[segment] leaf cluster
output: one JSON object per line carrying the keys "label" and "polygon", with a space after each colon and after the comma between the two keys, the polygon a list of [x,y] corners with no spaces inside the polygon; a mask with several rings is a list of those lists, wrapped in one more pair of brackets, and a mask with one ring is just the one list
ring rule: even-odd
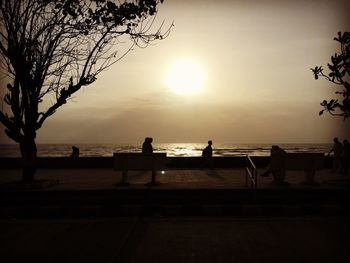
{"label": "leaf cluster", "polygon": [[311,69],[314,75],[315,79],[323,78],[341,87],[342,88],[334,93],[338,95],[342,98],[336,99],[331,99],[330,101],[324,100],[320,105],[324,108],[319,113],[321,116],[324,112],[328,112],[332,115],[337,116],[341,116],[345,119],[350,118],[350,83],[349,85],[350,77],[350,32],[338,32],[338,36],[333,39],[340,44],[340,52],[335,54],[331,57],[331,61],[327,65],[328,69],[328,73],[325,73],[322,66],[317,66]]}

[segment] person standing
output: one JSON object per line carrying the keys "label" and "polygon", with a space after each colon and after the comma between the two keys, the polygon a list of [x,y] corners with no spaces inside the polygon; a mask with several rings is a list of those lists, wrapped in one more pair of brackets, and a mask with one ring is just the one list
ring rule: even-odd
{"label": "person standing", "polygon": [[213,169],[212,155],[213,153],[212,146],[212,142],[210,139],[208,142],[208,145],[204,148],[202,152],[202,156],[204,159],[204,164],[205,166],[211,168],[209,169]]}
{"label": "person standing", "polygon": [[333,140],[334,143],[332,148],[329,152],[328,155],[333,152],[333,167],[332,171],[336,173],[341,171],[341,161],[343,150],[343,146],[342,144],[336,136]]}
{"label": "person standing", "polygon": [[72,151],[71,156],[73,159],[77,159],[79,157],[80,151],[78,147],[74,146],[72,146]]}

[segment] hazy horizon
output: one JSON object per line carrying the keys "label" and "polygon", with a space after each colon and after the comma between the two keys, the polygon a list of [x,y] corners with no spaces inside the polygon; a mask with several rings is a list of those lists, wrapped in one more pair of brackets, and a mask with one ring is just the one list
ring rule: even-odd
{"label": "hazy horizon", "polygon": [[[214,141],[213,143],[214,147],[216,145],[272,145],[276,144],[285,145],[320,145],[333,145],[332,141],[330,142],[309,142],[305,143],[293,142],[291,143],[274,141],[268,142],[254,142],[250,143],[246,142],[244,143],[226,142]],[[71,145],[69,146],[76,145],[120,145],[118,146],[124,145],[128,146],[129,145],[134,146],[138,145],[142,145],[143,141],[139,141],[135,142],[129,142],[117,143],[119,142],[111,143],[100,143],[90,142],[76,143],[72,142],[58,143],[36,143],[39,145]],[[179,145],[184,144],[200,144],[207,145],[207,141],[197,141],[195,142],[155,142],[151,143],[154,145],[169,144],[175,144]],[[12,141],[8,141],[10,142],[0,143],[0,145],[5,145],[18,144]]]}
{"label": "hazy horizon", "polygon": [[[325,67],[334,53],[339,51],[339,47],[333,39],[339,31],[350,31],[349,15],[350,1],[341,0],[279,1],[275,0],[189,1],[166,0],[160,5],[157,19],[158,23],[165,20],[165,27],[175,23],[169,37],[144,49],[137,48],[120,61],[98,76],[96,82],[80,91],[65,105],[46,121],[37,134],[37,143],[57,144],[142,143],[145,136],[154,137],[154,143],[203,143],[210,139],[217,143],[331,143],[334,137],[350,139],[350,121],[328,115],[318,116],[321,100],[334,98],[335,86],[323,79],[315,80],[310,68],[321,65]],[[183,60],[190,61],[198,72],[198,90],[188,93],[174,90],[169,83],[184,79],[186,72],[174,71],[174,65]],[[0,144],[11,143],[0,125]]]}
{"label": "hazy horizon", "polygon": [[[244,156],[248,155],[253,156],[270,156],[271,144],[240,144],[220,143],[214,142],[212,146],[213,148],[213,156],[219,156],[223,157],[234,156]],[[80,148],[80,157],[111,157],[116,152],[140,152],[142,148],[142,142],[140,143],[130,144],[74,144],[74,146]],[[156,152],[165,152],[167,156],[178,157],[197,157],[202,155],[202,150],[208,145],[206,141],[199,143],[153,143],[153,150]],[[37,153],[38,157],[66,157],[71,155],[72,151],[72,144],[37,144]],[[301,153],[305,152],[320,153],[327,153],[332,148],[332,144],[287,144],[279,143],[277,144],[287,152],[292,153]],[[4,144],[0,153],[0,157],[20,157],[19,144]]]}

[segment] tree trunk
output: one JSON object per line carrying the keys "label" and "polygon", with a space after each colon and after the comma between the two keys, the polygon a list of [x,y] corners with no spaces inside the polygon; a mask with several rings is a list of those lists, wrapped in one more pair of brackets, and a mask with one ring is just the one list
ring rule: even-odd
{"label": "tree trunk", "polygon": [[34,181],[34,177],[36,170],[37,166],[36,161],[37,150],[35,140],[34,138],[26,138],[21,142],[20,143],[20,149],[22,157],[22,181],[26,182],[30,182]]}

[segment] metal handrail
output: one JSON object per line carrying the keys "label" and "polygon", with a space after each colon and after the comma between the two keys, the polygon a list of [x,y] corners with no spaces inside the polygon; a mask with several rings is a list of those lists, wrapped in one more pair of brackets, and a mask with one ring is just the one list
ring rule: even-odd
{"label": "metal handrail", "polygon": [[248,180],[248,177],[250,181],[250,185],[252,189],[257,189],[257,169],[254,163],[250,157],[251,156],[247,155],[246,164],[245,183],[245,186],[248,187],[249,187]]}

